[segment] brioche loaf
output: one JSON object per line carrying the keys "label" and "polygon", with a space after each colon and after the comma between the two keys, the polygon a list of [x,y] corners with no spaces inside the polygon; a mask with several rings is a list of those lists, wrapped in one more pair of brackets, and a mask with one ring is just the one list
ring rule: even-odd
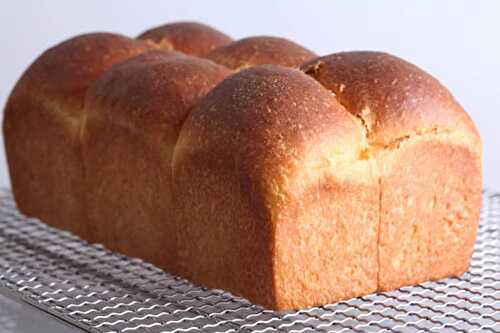
{"label": "brioche loaf", "polygon": [[312,52],[288,40],[272,37],[254,37],[232,42],[229,37],[209,27],[193,23],[179,23],[152,29],[138,36],[141,41],[112,42],[100,41],[95,58],[79,55],[94,43],[87,41],[53,49],[51,58],[43,54],[20,80],[9,100],[5,111],[4,132],[14,194],[21,211],[128,255],[137,256],[207,287],[222,288],[273,309],[289,309],[317,305],[463,273],[468,268],[477,229],[481,190],[481,141],[473,123],[453,97],[437,80],[413,65],[391,55],[374,52],[345,52],[317,58]]}

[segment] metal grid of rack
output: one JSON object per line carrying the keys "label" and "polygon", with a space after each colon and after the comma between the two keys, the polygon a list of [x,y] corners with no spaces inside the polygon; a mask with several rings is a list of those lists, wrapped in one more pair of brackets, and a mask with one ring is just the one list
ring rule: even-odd
{"label": "metal grid of rack", "polygon": [[470,271],[461,277],[427,283],[390,292],[374,294],[329,305],[292,312],[276,312],[267,310],[220,290],[211,290],[195,286],[188,281],[173,276],[145,262],[117,254],[97,245],[91,245],[66,232],[54,229],[36,220],[23,217],[17,210],[9,192],[5,190],[0,196],[0,287],[22,300],[69,323],[90,332],[333,332],[415,332],[419,331],[500,332],[500,194],[485,192],[479,232]]}

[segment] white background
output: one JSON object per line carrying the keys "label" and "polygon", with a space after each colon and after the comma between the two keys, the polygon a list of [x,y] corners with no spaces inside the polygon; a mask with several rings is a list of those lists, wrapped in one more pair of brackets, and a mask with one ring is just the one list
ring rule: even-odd
{"label": "white background", "polygon": [[[52,45],[77,34],[92,31],[112,31],[135,36],[147,28],[168,22],[183,20],[195,20],[210,24],[235,38],[266,34],[287,37],[321,54],[326,54],[343,50],[380,50],[392,53],[411,61],[440,79],[452,92],[476,122],[482,136],[485,152],[484,157],[485,187],[500,189],[500,157],[498,151],[500,137],[500,1],[270,1],[98,1],[5,1],[0,2],[0,104],[2,108],[11,89],[23,71],[39,54]],[[0,159],[0,186],[9,186],[2,141]]]}

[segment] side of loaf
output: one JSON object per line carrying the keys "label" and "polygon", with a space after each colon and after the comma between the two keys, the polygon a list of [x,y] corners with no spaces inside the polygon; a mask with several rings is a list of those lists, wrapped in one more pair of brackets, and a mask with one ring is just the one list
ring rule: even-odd
{"label": "side of loaf", "polygon": [[[173,201],[171,160],[175,144],[183,121],[194,104],[226,76],[231,73],[228,69],[210,61],[177,53],[158,51],[152,51],[133,58],[116,66],[101,77],[87,93],[85,119],[82,128],[81,139],[87,182],[88,223],[95,228],[94,240],[104,244],[113,250],[142,258],[162,267],[168,267],[172,273],[177,259],[175,236],[176,219],[172,218]],[[129,234],[133,237],[122,237]]]}
{"label": "side of loaf", "polygon": [[475,241],[481,197],[481,141],[473,122],[444,86],[427,73],[402,59],[380,52],[344,52],[321,57],[295,43],[282,38],[259,36],[233,41],[227,35],[202,24],[185,22],[169,24],[148,30],[136,39],[110,34],[90,34],[74,38],[45,52],[29,67],[12,92],[5,109],[4,134],[14,196],[21,212],[125,254],[142,258],[170,272],[211,288],[222,288],[267,307],[282,310],[322,304],[460,274],[467,270]]}
{"label": "side of loaf", "polygon": [[14,88],[7,102],[4,113],[3,128],[7,158],[13,193],[19,209],[26,215],[39,218],[53,226],[71,231],[86,239],[90,237],[86,220],[85,181],[81,151],[80,133],[86,90],[97,78],[114,64],[150,49],[148,44],[120,35],[105,33],[95,33],[76,37],[57,45],[41,54],[22,76]]}

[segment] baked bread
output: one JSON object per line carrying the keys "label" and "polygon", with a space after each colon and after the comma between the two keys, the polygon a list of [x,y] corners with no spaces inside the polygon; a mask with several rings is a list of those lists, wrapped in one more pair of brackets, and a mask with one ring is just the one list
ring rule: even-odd
{"label": "baked bread", "polygon": [[300,67],[303,63],[316,57],[314,53],[298,44],[284,38],[269,36],[257,36],[242,39],[215,49],[206,55],[208,59],[232,69],[239,70],[256,65],[271,64],[295,68]]}
{"label": "baked bread", "polygon": [[[194,105],[232,71],[207,59],[188,56],[174,51],[150,51],[115,66],[101,77],[88,92],[85,107],[86,118],[81,137],[87,181],[88,218],[94,230],[94,239],[114,250],[132,256],[140,257],[174,273],[178,273],[177,249],[182,247],[175,240],[178,221],[174,216],[175,206],[172,202],[174,195],[171,188],[171,168],[173,152],[181,126]],[[296,57],[302,61],[304,51],[291,49],[287,58]],[[280,38],[274,43],[284,49],[291,42]],[[258,55],[252,54],[253,61],[262,61]]]}
{"label": "baked bread", "polygon": [[94,229],[95,239],[111,249],[128,255],[142,258],[175,273],[176,253],[175,233],[176,221],[173,217],[171,182],[171,159],[179,131],[185,118],[195,103],[231,72],[227,69],[210,61],[173,52],[150,51],[115,66],[100,78],[89,91],[86,101],[86,118],[82,131],[82,140],[87,183],[88,212],[90,224]]}
{"label": "baked bread", "polygon": [[169,50],[175,50],[187,54],[195,56],[204,56],[211,51],[230,43],[232,40],[229,36],[209,26],[194,22],[177,22],[159,26],[148,30],[140,34],[138,38],[152,43],[158,48]]}
{"label": "baked bread", "polygon": [[384,291],[433,279],[459,275],[465,272],[468,268],[475,241],[481,201],[482,178],[481,165],[482,148],[479,135],[472,121],[447,90],[435,79],[415,66],[401,59],[383,53],[371,52],[347,52],[321,58],[304,65],[303,69],[335,94],[341,103],[364,124],[369,145],[368,154],[377,161],[380,183],[379,274],[378,290]]}
{"label": "baked bread", "polygon": [[184,124],[174,154],[174,191],[179,211],[178,222],[179,261],[181,274],[198,283],[228,290],[271,308],[287,309],[327,303],[373,292],[377,289],[377,242],[379,199],[378,180],[372,159],[360,159],[367,145],[362,124],[338,103],[334,96],[313,79],[300,71],[276,66],[258,66],[243,71],[226,79],[196,106]]}
{"label": "baked bread", "polygon": [[188,247],[179,253],[182,274],[197,282],[213,287],[222,287],[272,308],[283,309],[298,308],[400,287],[428,280],[463,274],[469,264],[478,223],[481,191],[481,146],[479,136],[470,119],[445,88],[430,76],[411,64],[390,55],[373,52],[349,52],[323,57],[304,64],[302,72],[276,67],[254,67],[227,78],[201,101],[186,120],[175,149],[173,166],[179,225],[178,242]]}
{"label": "baked bread", "polygon": [[5,108],[3,127],[8,165],[14,197],[21,212],[27,216],[36,217],[53,226],[71,231],[84,238],[89,239],[85,205],[84,175],[79,134],[85,94],[90,84],[114,64],[152,48],[148,44],[119,35],[107,33],[94,33],[76,37],[55,46],[44,52],[26,71],[16,85],[9,98]]}
{"label": "baked bread", "polygon": [[15,199],[23,212],[91,240],[96,240],[117,251],[150,261],[162,268],[206,286],[225,289],[261,305],[280,310],[317,305],[463,273],[468,268],[477,229],[481,191],[481,142],[474,124],[448,91],[435,79],[413,65],[391,55],[374,52],[346,52],[317,58],[313,53],[292,42],[274,37],[254,37],[232,42],[214,29],[188,22],[155,28],[139,36],[144,42],[113,36],[112,41],[79,42],[47,51],[25,74],[9,97],[3,126]]}

